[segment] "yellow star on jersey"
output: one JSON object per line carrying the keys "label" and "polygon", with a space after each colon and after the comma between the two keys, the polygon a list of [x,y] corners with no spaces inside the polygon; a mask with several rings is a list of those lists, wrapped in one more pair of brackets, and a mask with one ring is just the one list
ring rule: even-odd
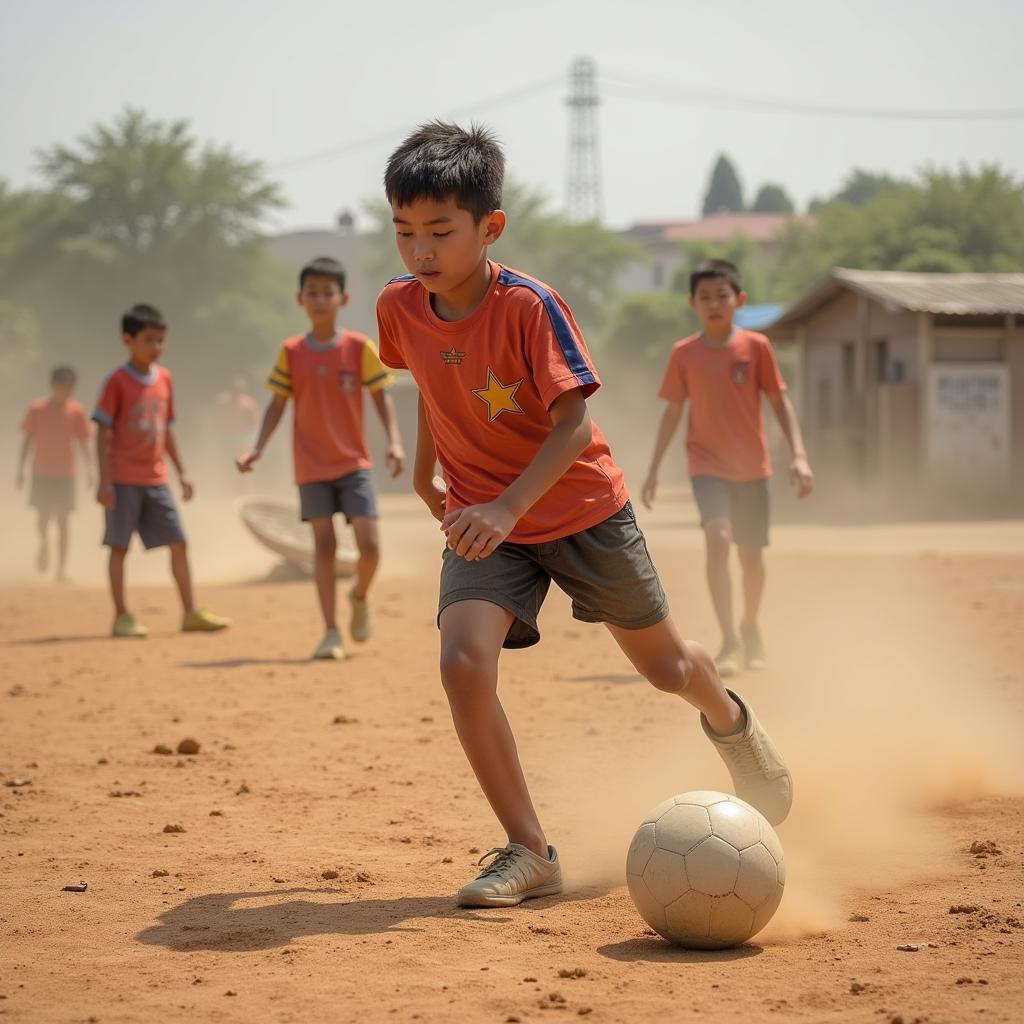
{"label": "yellow star on jersey", "polygon": [[522,415],[523,411],[515,399],[515,395],[522,383],[522,378],[510,385],[503,385],[488,366],[486,387],[479,389],[472,389],[473,394],[488,405],[488,422],[493,421],[504,412]]}

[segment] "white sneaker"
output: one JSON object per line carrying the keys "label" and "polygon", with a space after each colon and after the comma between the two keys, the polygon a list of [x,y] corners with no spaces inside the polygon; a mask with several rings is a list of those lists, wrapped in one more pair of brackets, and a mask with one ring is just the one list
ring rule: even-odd
{"label": "white sneaker", "polygon": [[504,848],[493,848],[477,862],[482,865],[489,857],[493,857],[476,879],[459,890],[457,901],[460,907],[514,906],[527,899],[553,895],[562,892],[562,878],[557,853],[554,847],[548,846],[548,858],[543,858],[521,844],[511,843]]}
{"label": "white sneaker", "polygon": [[724,640],[723,645],[714,660],[721,678],[728,678],[736,675],[739,671],[742,652],[738,639]]}
{"label": "white sneaker", "polygon": [[745,714],[746,722],[743,731],[733,736],[722,737],[715,734],[702,713],[701,718],[702,727],[728,768],[737,796],[759,810],[772,825],[778,825],[786,818],[791,808],[793,792],[792,777],[775,746],[746,703],[732,691],[727,690]]}
{"label": "white sneaker", "polygon": [[353,640],[361,643],[367,641],[372,633],[372,611],[369,600],[369,594],[361,598],[357,598],[354,586],[349,592],[349,598],[351,605],[350,633]]}
{"label": "white sneaker", "polygon": [[313,660],[343,660],[345,655],[340,634],[337,629],[331,629],[326,631],[322,640],[313,655]]}

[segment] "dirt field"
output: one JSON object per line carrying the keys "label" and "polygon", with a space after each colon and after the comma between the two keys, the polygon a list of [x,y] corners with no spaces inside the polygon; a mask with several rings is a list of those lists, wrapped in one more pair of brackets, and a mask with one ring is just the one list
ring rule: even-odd
{"label": "dirt field", "polygon": [[[1020,1022],[1024,998],[1024,524],[778,529],[764,622],[772,668],[737,680],[789,759],[798,787],[794,812],[779,831],[788,857],[788,890],[775,921],[749,945],[733,951],[697,954],[671,948],[645,930],[624,888],[623,863],[631,831],[650,807],[675,791],[728,786],[691,710],[637,680],[603,629],[574,623],[560,594],[548,599],[541,647],[504,656],[503,694],[548,831],[567,871],[568,893],[510,911],[456,910],[452,897],[480,854],[503,841],[460,754],[436,675],[436,541],[430,522],[405,498],[387,502],[376,637],[340,666],[306,662],[319,633],[311,584],[260,582],[272,562],[241,534],[224,505],[188,510],[201,600],[237,621],[223,636],[182,636],[162,556],[134,556],[128,569],[134,607],[153,632],[146,642],[112,641],[92,510],[79,515],[71,588],[33,586],[30,522],[22,510],[5,516],[0,597],[0,934],[0,1020],[61,1022],[220,1021],[544,1021],[585,1016],[594,1021]],[[697,532],[678,523],[692,512],[677,500],[645,520],[651,547],[686,635],[715,643]],[[202,745],[195,757],[152,753],[185,737]]]}

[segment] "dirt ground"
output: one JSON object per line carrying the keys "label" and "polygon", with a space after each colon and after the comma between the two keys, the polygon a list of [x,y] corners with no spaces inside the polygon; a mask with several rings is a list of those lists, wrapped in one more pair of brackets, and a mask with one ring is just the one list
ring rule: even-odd
{"label": "dirt ground", "polygon": [[[0,548],[0,935],[0,1020],[49,1022],[228,1021],[248,1022],[645,1020],[947,1022],[1020,1022],[1024,999],[1024,523],[777,530],[764,623],[771,669],[736,681],[786,753],[796,778],[795,812],[779,831],[789,862],[786,894],[775,920],[747,946],[717,954],[674,950],[644,928],[624,888],[624,857],[632,830],[649,808],[672,793],[729,784],[692,711],[637,679],[602,628],[574,623],[560,594],[548,598],[540,647],[504,656],[502,692],[546,826],[564,861],[568,892],[512,910],[462,912],[452,900],[480,854],[503,842],[458,749],[436,674],[436,538],[429,520],[407,499],[385,502],[385,567],[377,589],[377,635],[338,666],[305,660],[320,635],[311,584],[265,580],[272,561],[242,534],[226,503],[187,511],[202,602],[235,619],[234,629],[217,636],[182,636],[162,555],[133,554],[128,573],[134,608],[153,631],[146,641],[112,641],[92,510],[78,514],[72,587],[32,585],[31,525],[23,511],[7,513]],[[716,643],[691,507],[670,499],[643,523],[684,633]],[[186,738],[201,744],[194,756],[152,752]]]}

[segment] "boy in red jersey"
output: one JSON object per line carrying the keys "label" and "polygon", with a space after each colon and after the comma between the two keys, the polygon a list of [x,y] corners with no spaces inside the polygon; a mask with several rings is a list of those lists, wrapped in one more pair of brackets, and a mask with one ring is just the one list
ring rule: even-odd
{"label": "boy in red jersey", "polygon": [[165,456],[172,462],[178,474],[184,501],[192,500],[193,488],[184,468],[173,429],[174,407],[171,373],[157,364],[165,344],[166,324],[160,312],[150,305],[136,304],[122,318],[122,336],[130,358],[105,379],[92,419],[99,424],[97,443],[99,478],[97,499],[104,508],[106,525],[103,543],[110,549],[109,576],[116,616],[112,632],[115,637],[145,637],[149,631],[126,610],[124,588],[124,562],[132,534],[137,532],[146,548],[169,547],[171,567],[183,608],[183,632],[211,632],[229,627],[231,621],[195,605],[185,538],[170,487]]}
{"label": "boy in red jersey", "polygon": [[298,301],[310,319],[311,331],[284,341],[266,386],[274,393],[266,409],[254,448],[236,460],[240,472],[250,471],[277,427],[289,398],[294,398],[293,452],[295,477],[300,493],[301,519],[310,522],[314,537],[316,586],[326,630],[313,658],[341,660],[345,654],[336,618],[336,542],[333,515],[340,512],[351,525],[359,554],[356,582],[349,592],[351,609],[350,634],[358,643],[368,640],[373,626],[368,591],[379,564],[377,509],[363,420],[363,388],[370,393],[388,438],[386,463],[393,478],[403,470],[404,456],[394,404],[386,391],[394,378],[381,363],[374,344],[366,336],[337,328],[337,316],[347,302],[344,270],[338,261],[324,256],[305,265],[300,272]]}
{"label": "boy in red jersey", "polygon": [[[71,367],[62,366],[54,369],[51,375],[51,396],[31,402],[21,425],[24,438],[18,462],[17,488],[23,487],[25,465],[30,449],[33,453],[30,505],[36,509],[39,544],[37,555],[37,569],[45,573],[49,567],[49,526],[51,519],[57,521],[58,547],[56,565],[56,582],[66,582],[65,566],[69,543],[69,516],[76,506],[77,465],[74,442],[79,441],[83,461],[88,466],[87,441],[91,435],[88,418],[82,405],[72,398],[78,376]],[[92,486],[91,472],[88,484]]]}
{"label": "boy in red jersey", "polygon": [[[702,331],[675,343],[658,395],[667,402],[642,494],[645,505],[653,507],[657,489],[659,466],[688,402],[690,407],[686,439],[689,473],[705,536],[707,581],[724,640],[715,661],[723,678],[737,674],[742,664],[753,671],[766,668],[766,656],[757,620],[765,583],[764,549],[769,541],[769,479],[772,472],[761,402],[762,394],[768,399],[792,452],[790,479],[800,500],[813,489],[813,475],[807,459],[799,423],[769,341],[764,335],[733,327],[733,316],[746,300],[737,268],[727,260],[713,259],[701,263],[690,276],[691,304],[700,319]],[[737,545],[745,602],[739,633],[735,629],[729,559],[733,542]]]}
{"label": "boy in red jersey", "polygon": [[[420,127],[391,155],[384,178],[401,256],[410,274],[389,283],[377,302],[382,361],[411,370],[421,392],[414,486],[446,534],[440,588],[441,675],[460,742],[508,841],[457,897],[462,906],[507,906],[562,891],[561,867],[534,810],[510,727],[497,696],[497,665],[502,648],[526,647],[538,641],[537,613],[553,579],[573,600],[573,616],[584,621],[604,622],[633,665],[658,688],[681,696],[701,711],[704,730],[723,756],[739,793],[777,823],[787,816],[792,798],[790,772],[746,703],[725,690],[708,652],[680,638],[670,619],[665,595],[635,520],[623,477],[600,430],[590,421],[586,400],[601,384],[570,310],[550,287],[488,259],[488,249],[503,232],[506,216],[500,209],[505,156],[489,131],[435,122]],[[443,487],[434,477],[438,460],[444,473]]]}

